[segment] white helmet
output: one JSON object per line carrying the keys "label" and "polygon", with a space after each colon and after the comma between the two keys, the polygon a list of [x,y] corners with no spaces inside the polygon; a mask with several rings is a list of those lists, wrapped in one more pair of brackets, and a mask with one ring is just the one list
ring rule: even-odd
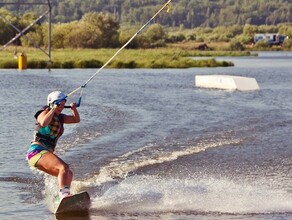
{"label": "white helmet", "polygon": [[47,105],[49,105],[53,103],[58,100],[65,100],[67,96],[62,92],[60,91],[56,91],[52,92],[48,95],[47,100]]}

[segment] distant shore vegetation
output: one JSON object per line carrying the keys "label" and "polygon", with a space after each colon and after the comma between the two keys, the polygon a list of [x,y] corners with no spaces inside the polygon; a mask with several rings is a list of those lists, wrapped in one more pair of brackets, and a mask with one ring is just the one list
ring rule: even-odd
{"label": "distant shore vegetation", "polygon": [[[118,56],[108,67],[111,68],[178,68],[201,67],[233,66],[231,62],[218,62],[212,57],[221,56],[241,56],[250,55],[249,51],[266,50],[292,50],[292,24],[265,25],[257,26],[247,24],[243,26],[239,25],[221,26],[213,28],[201,27],[186,29],[182,27],[175,28],[165,27],[156,23],[150,25],[129,44],[123,54]],[[30,47],[37,45],[42,48],[48,48],[48,23],[36,24],[11,46],[0,51],[0,68],[15,68],[15,60],[6,59],[8,53],[25,53],[29,56],[28,61],[28,68],[44,68],[49,66],[53,68],[96,68],[101,66],[123,45],[135,34],[140,27],[120,26],[112,15],[103,13],[92,12],[86,14],[79,20],[66,23],[62,23],[52,24],[52,35],[51,39],[52,55],[52,63],[48,64],[45,55]],[[253,41],[255,33],[280,33],[287,36],[287,39],[282,46],[272,46],[264,42],[258,42],[255,45]],[[22,19],[18,19],[5,9],[0,9],[1,13],[12,21],[15,26],[23,29],[35,20],[36,16],[31,13],[24,14]],[[15,31],[7,23],[0,19],[0,45],[3,45],[15,36]],[[200,60],[190,59],[194,56],[201,56],[210,57],[207,59]]]}
{"label": "distant shore vegetation", "polygon": [[[178,48],[158,48],[154,49],[124,49],[113,61],[108,64],[107,68],[179,68],[202,67],[224,67],[233,66],[232,62],[218,61],[213,57],[225,55],[230,56],[238,56],[249,55],[249,53],[224,52],[208,51],[202,52],[190,51]],[[105,62],[107,62],[117,50],[115,49],[54,49],[52,52],[52,62],[48,63],[42,52],[34,48],[18,48],[22,51],[26,51],[25,55],[27,56],[28,64],[28,68],[36,69],[41,68],[99,68],[103,66]],[[7,50],[0,52],[0,68],[17,68],[18,64],[16,59],[19,58],[15,55],[13,60],[14,47],[9,47]],[[203,56],[206,58],[197,60],[191,57]]]}

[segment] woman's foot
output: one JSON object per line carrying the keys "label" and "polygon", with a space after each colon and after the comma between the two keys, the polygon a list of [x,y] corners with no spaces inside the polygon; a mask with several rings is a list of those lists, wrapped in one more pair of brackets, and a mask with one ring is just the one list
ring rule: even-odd
{"label": "woman's foot", "polygon": [[69,187],[66,186],[62,189],[60,189],[59,196],[62,200],[63,198],[71,195]]}

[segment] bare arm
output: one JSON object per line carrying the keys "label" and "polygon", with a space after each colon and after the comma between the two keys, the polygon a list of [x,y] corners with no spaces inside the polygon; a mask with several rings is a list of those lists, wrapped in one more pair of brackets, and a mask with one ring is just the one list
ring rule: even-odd
{"label": "bare arm", "polygon": [[37,118],[37,120],[41,127],[45,127],[45,126],[49,125],[49,124],[51,121],[54,115],[55,111],[57,107],[58,106],[54,106],[51,110],[47,109],[40,113],[40,114]]}
{"label": "bare arm", "polygon": [[65,124],[78,123],[80,122],[80,118],[77,108],[77,104],[75,103],[71,103],[70,105],[71,107],[72,115],[64,115],[63,120],[63,121]]}

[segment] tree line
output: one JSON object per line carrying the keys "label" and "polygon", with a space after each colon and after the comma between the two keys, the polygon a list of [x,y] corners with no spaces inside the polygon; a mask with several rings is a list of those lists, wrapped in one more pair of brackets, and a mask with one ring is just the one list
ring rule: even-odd
{"label": "tree line", "polygon": [[[188,29],[181,26],[175,28],[164,26],[156,21],[134,39],[128,47],[131,48],[149,48],[166,46],[169,43],[175,43],[184,41],[205,42],[230,42],[231,50],[243,50],[245,45],[253,43],[253,38],[255,33],[279,33],[286,35],[290,38],[283,46],[288,49],[292,49],[292,26],[288,23],[282,23],[275,25],[257,25],[247,24],[241,25],[237,24],[212,27],[197,27]],[[124,44],[135,34],[138,29],[136,25],[132,25],[121,27],[114,14],[102,12],[89,12],[82,15],[81,19],[62,23],[62,22],[52,24],[52,38],[51,40],[53,48],[117,48]],[[9,20],[12,24],[20,29],[24,29],[37,18],[36,14],[31,12],[27,12],[20,16],[18,16],[11,12],[2,8],[0,11],[0,45],[4,45],[18,33],[4,20]],[[48,47],[48,26],[46,22],[39,22],[24,34],[38,45],[44,47]],[[14,44],[25,46],[32,46],[30,40],[29,42],[26,37],[22,37]],[[136,4],[139,4],[140,0],[137,0]],[[149,2],[149,0],[145,0],[144,2]],[[224,2],[232,2],[227,0]]]}
{"label": "tree line", "polygon": [[[170,5],[171,9],[170,14],[162,13],[156,21],[164,26],[175,27],[182,26],[185,28],[206,27],[210,27],[251,24],[252,25],[276,25],[280,23],[288,23],[292,22],[292,0],[203,0],[173,0]],[[92,12],[100,12],[109,13],[115,17],[115,21],[122,25],[140,25],[146,22],[166,1],[166,0],[101,0],[92,0],[88,1],[80,0],[68,0],[64,1],[55,0],[51,0],[53,23],[64,23],[79,20],[87,13]],[[28,12],[43,10],[47,6],[15,5],[5,5],[0,3],[1,6],[11,11],[21,14]],[[3,3],[11,2],[14,0],[3,0]],[[47,0],[39,0],[36,2],[47,2]],[[34,2],[37,0],[27,0],[26,1]]]}

